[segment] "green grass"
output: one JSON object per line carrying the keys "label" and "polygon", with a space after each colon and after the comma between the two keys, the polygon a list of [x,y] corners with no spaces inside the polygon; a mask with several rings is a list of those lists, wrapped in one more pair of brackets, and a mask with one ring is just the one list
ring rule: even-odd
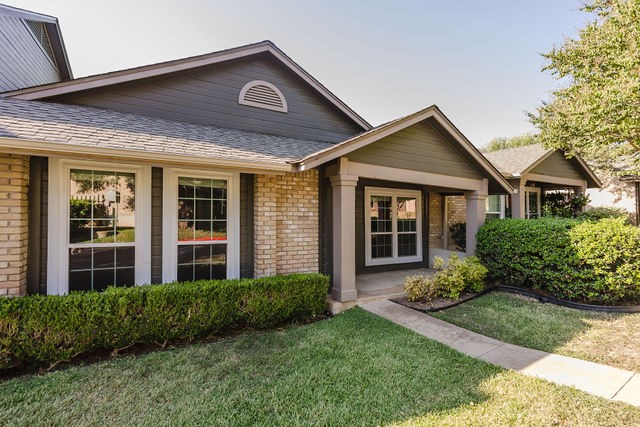
{"label": "green grass", "polygon": [[42,375],[17,378],[0,384],[0,424],[21,425],[194,425],[326,425],[337,426],[395,424],[404,425],[633,425],[640,421],[640,408],[597,398],[567,387],[562,387],[507,371],[468,357],[357,308],[334,318],[309,325],[232,338],[222,341],[110,360],[92,365],[75,367]]}
{"label": "green grass", "polygon": [[507,342],[531,348],[578,358],[634,371],[640,372],[640,314],[611,314],[571,309],[550,304],[543,304],[533,299],[520,297],[503,293],[492,293],[452,308],[431,315],[473,331]]}

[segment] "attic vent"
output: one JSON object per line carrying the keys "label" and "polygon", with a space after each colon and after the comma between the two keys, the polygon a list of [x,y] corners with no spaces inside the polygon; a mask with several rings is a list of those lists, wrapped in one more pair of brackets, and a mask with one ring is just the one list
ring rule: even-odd
{"label": "attic vent", "polygon": [[240,92],[239,99],[239,104],[272,110],[286,113],[288,109],[286,101],[280,90],[274,85],[268,82],[259,80],[254,80],[245,85]]}
{"label": "attic vent", "polygon": [[28,20],[24,20],[25,23],[30,30],[33,34],[35,39],[40,45],[53,64],[55,64],[54,54],[46,31],[44,23]]}

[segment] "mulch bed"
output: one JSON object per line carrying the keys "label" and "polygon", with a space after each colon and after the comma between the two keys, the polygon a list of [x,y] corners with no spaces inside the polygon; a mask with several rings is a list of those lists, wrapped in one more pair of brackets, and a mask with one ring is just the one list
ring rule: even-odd
{"label": "mulch bed", "polygon": [[391,301],[415,310],[423,312],[433,312],[450,308],[470,300],[480,295],[482,293],[463,293],[459,299],[454,299],[438,297],[427,303],[419,302],[409,302],[407,296],[400,297],[391,299]]}

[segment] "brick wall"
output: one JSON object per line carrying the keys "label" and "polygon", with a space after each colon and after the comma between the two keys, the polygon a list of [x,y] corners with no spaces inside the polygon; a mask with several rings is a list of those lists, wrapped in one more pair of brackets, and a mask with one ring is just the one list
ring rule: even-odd
{"label": "brick wall", "polygon": [[254,273],[256,277],[301,272],[317,272],[319,268],[318,262],[319,254],[319,207],[318,174],[316,170],[299,173],[288,173],[284,175],[256,175],[254,189],[254,229],[255,233],[254,252]]}
{"label": "brick wall", "polygon": [[434,248],[443,248],[443,222],[442,209],[443,197],[437,193],[429,193],[428,197],[429,203],[428,208],[429,222],[429,247]]}
{"label": "brick wall", "polygon": [[28,192],[29,170],[29,156],[24,156],[0,153],[0,296],[21,296],[26,294],[28,237]]}
{"label": "brick wall", "polygon": [[[463,196],[447,196],[447,232],[450,225],[457,223],[462,223],[466,222],[466,198]],[[450,233],[448,233],[448,249],[455,249],[456,246],[451,237]]]}

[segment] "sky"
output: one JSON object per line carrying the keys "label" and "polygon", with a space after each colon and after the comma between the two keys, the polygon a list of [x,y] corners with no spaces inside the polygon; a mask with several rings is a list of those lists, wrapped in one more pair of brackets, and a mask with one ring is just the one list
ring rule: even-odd
{"label": "sky", "polygon": [[108,0],[4,0],[9,5],[55,16],[59,20],[74,75],[79,77],[206,53],[269,39],[371,124],[376,125],[436,104],[476,146],[482,147],[494,137],[511,136],[533,131],[525,113],[534,110],[561,83],[540,69],[546,63],[540,55],[573,36],[593,17],[580,11],[582,0],[388,0],[267,0],[181,0]]}

